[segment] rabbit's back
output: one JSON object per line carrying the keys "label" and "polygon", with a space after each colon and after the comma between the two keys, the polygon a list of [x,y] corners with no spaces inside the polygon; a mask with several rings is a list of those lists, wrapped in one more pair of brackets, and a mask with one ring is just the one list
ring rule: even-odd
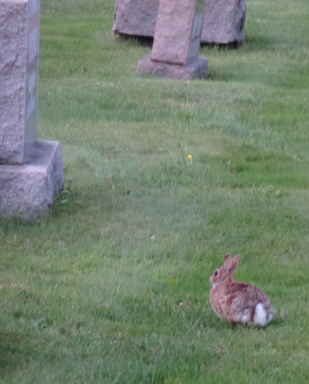
{"label": "rabbit's back", "polygon": [[225,319],[231,322],[262,326],[265,325],[271,321],[274,311],[270,304],[268,299],[264,292],[255,286],[249,283],[234,281],[228,284],[223,284],[214,285],[210,293],[210,303],[216,313],[221,319]]}

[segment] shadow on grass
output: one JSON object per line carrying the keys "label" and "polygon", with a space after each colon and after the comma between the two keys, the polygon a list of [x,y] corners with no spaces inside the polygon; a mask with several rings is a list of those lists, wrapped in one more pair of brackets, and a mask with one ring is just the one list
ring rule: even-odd
{"label": "shadow on grass", "polygon": [[147,36],[129,35],[121,33],[120,33],[116,31],[115,34],[116,37],[123,41],[133,42],[140,45],[144,47],[152,47],[154,39],[155,38]]}
{"label": "shadow on grass", "polygon": [[[270,328],[274,327],[279,328],[277,327],[282,327],[286,325],[286,321],[285,321],[281,318],[279,318],[275,317],[272,321],[265,326],[254,326],[246,324],[238,323],[230,323],[227,321],[223,321],[219,319],[218,320],[219,324],[217,324],[217,326],[214,325],[215,321],[212,321],[212,327],[216,329],[216,331],[222,331],[225,329],[231,331],[235,331],[239,330],[244,329],[248,331],[254,331],[256,330],[261,331],[265,331]],[[209,324],[206,325],[209,326]]]}
{"label": "shadow on grass", "polygon": [[[152,47],[153,45],[154,38],[149,36],[145,36],[131,35],[120,33],[116,31],[115,34],[116,37],[123,41],[130,41],[138,44],[145,47]],[[235,40],[235,41],[231,42],[227,44],[209,43],[201,42],[201,47],[204,48],[204,47],[209,48],[214,48],[219,50],[232,49],[236,49],[242,45],[242,43]]]}

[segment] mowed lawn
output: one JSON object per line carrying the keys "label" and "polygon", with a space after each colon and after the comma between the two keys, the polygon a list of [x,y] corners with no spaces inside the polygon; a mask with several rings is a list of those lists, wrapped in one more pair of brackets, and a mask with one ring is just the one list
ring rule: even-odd
{"label": "mowed lawn", "polygon": [[[85,383],[144,384],[227,383],[244,384],[309,383],[309,139],[309,0],[247,0],[246,42],[236,50],[202,47],[200,55],[209,59],[208,79],[187,82],[137,76],[137,62],[152,51],[134,40],[122,41],[112,33],[114,0],[41,0],[41,13],[39,108],[39,139],[61,141],[64,162],[65,190],[56,200],[49,215],[28,226],[16,219],[0,224],[0,383],[28,384]],[[231,325],[218,319],[209,305],[210,275],[221,266],[225,252],[242,255],[234,278],[255,284],[265,291],[277,312],[269,326],[259,329]]]}

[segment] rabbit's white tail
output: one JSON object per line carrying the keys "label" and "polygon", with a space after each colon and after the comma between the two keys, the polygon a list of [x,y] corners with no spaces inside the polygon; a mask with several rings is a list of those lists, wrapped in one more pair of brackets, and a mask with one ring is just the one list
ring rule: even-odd
{"label": "rabbit's white tail", "polygon": [[253,320],[253,323],[258,326],[263,326],[267,324],[272,320],[273,314],[271,313],[267,313],[262,303],[259,303],[256,305],[255,312]]}

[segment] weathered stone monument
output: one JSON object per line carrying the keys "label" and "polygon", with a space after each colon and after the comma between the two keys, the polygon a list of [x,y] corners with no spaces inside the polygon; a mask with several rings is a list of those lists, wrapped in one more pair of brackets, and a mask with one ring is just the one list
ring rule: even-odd
{"label": "weathered stone monument", "polygon": [[41,141],[36,140],[37,123],[39,43],[40,17],[40,0],[0,0],[0,217],[7,218],[18,215],[25,220],[32,220],[44,214],[52,202],[55,194],[59,193],[63,187],[63,171],[61,147],[59,142]]}
{"label": "weathered stone monument", "polygon": [[154,37],[159,5],[159,0],[116,0],[114,14],[113,31],[126,35],[148,37]]}
{"label": "weathered stone monument", "polygon": [[153,74],[158,76],[176,79],[186,79],[201,78],[206,76],[208,61],[207,59],[198,57],[198,53],[200,45],[205,0],[160,0],[152,53],[138,62],[138,74]]}
{"label": "weathered stone monument", "polygon": [[[238,43],[244,41],[244,32],[243,32],[246,14],[246,4],[245,0],[206,0],[201,41],[203,43],[225,44]],[[147,37],[154,37],[159,5],[159,0],[116,0],[114,15],[113,30],[117,33],[123,35]]]}
{"label": "weathered stone monument", "polygon": [[246,13],[246,4],[245,0],[206,0],[206,10],[204,18],[202,36],[202,41],[205,43],[226,44],[239,43],[244,41],[244,28]]}

